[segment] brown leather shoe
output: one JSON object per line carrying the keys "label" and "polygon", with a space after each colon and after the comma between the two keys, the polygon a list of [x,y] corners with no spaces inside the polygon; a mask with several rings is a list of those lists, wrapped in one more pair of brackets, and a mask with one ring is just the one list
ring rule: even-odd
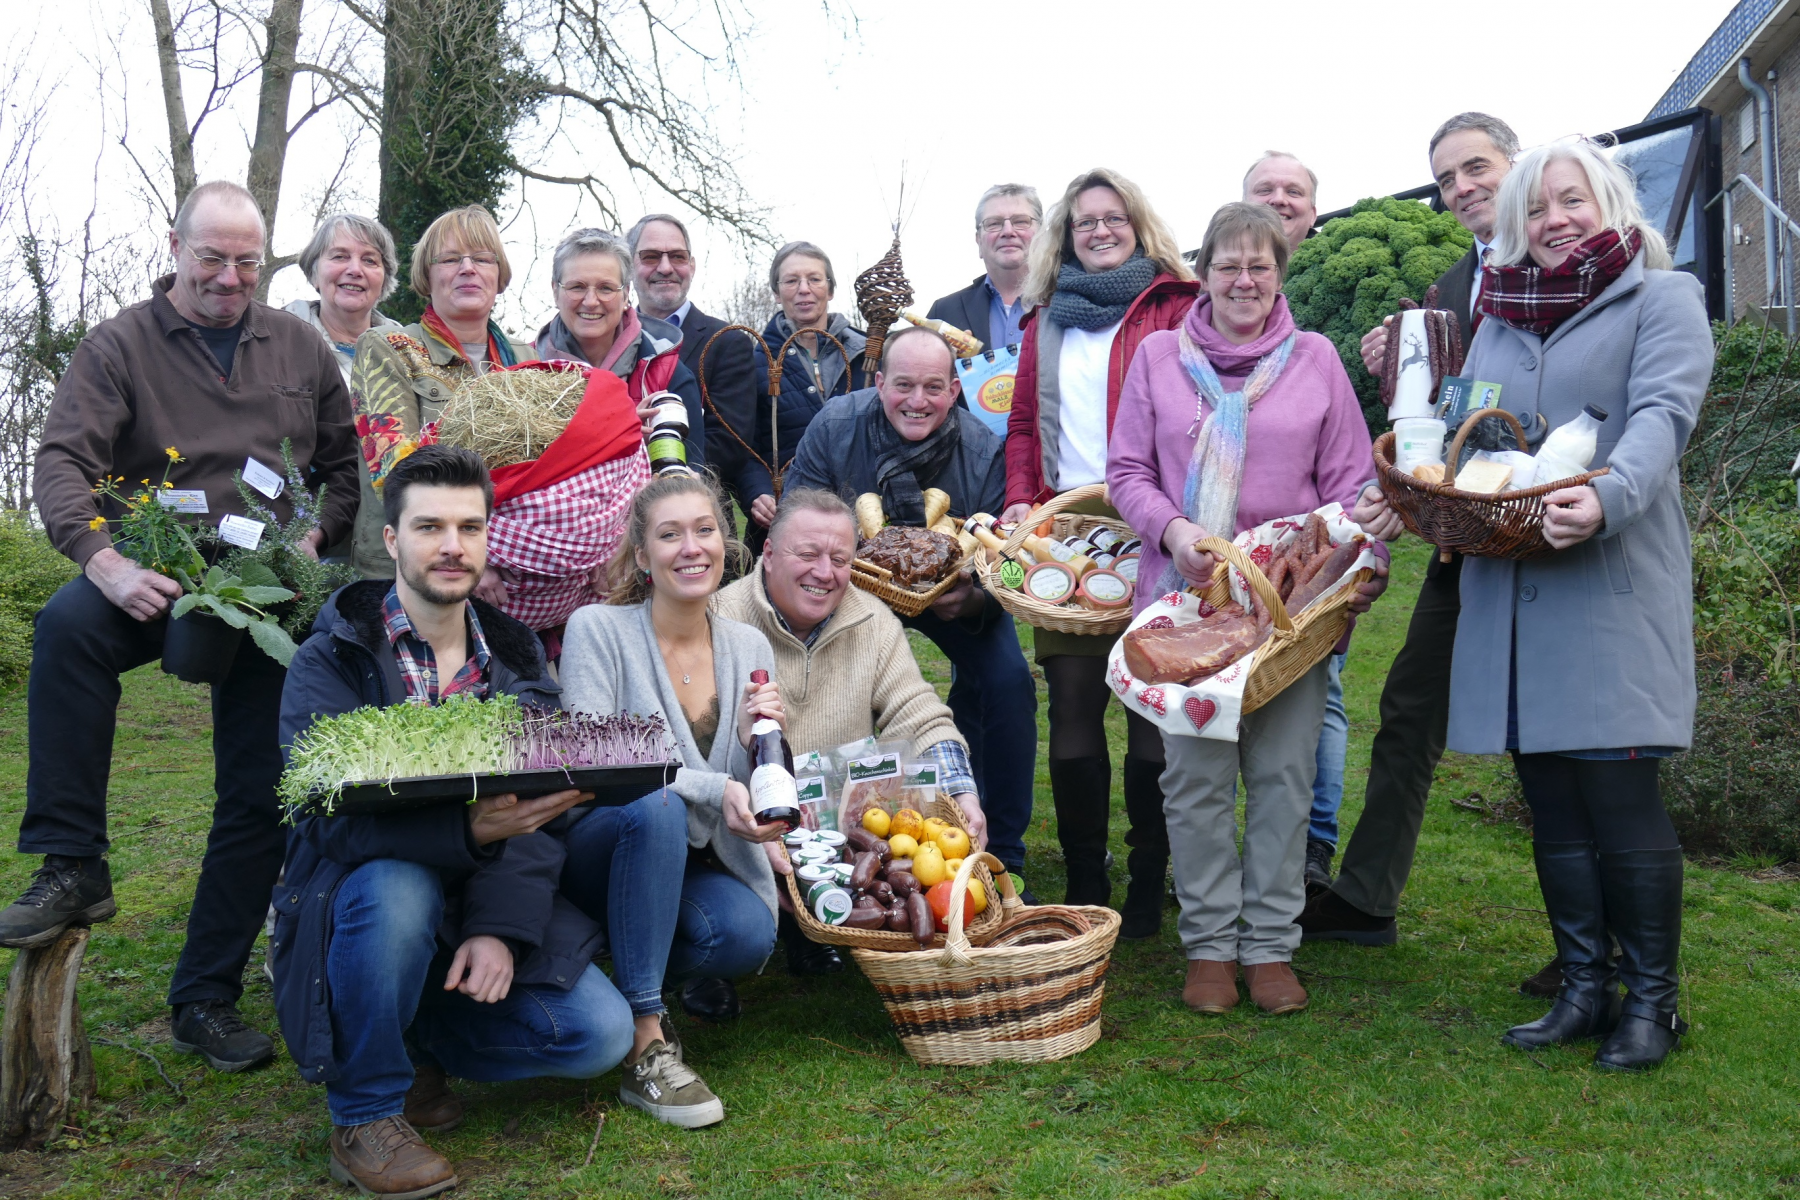
{"label": "brown leather shoe", "polygon": [[1192,958],[1188,963],[1182,997],[1185,1005],[1198,1012],[1217,1015],[1228,1012],[1241,1001],[1237,985],[1237,965],[1235,961],[1227,962]]}
{"label": "brown leather shoe", "polygon": [[1276,1015],[1302,1010],[1309,1004],[1308,994],[1295,976],[1289,964],[1284,961],[1243,966],[1242,970],[1253,1002],[1267,1014]]}
{"label": "brown leather shoe", "polygon": [[330,1175],[339,1184],[354,1185],[362,1195],[385,1197],[389,1200],[418,1200],[441,1193],[460,1182],[448,1160],[427,1146],[403,1117],[392,1116],[354,1127],[334,1126],[330,1141]]}
{"label": "brown leather shoe", "polygon": [[437,1066],[417,1066],[415,1070],[415,1079],[405,1098],[403,1117],[416,1130],[432,1132],[450,1132],[461,1124],[464,1114],[462,1102],[450,1087],[447,1075]]}

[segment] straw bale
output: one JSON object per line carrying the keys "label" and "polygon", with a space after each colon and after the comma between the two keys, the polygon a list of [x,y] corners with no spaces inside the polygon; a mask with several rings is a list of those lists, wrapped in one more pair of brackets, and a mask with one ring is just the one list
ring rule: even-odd
{"label": "straw bale", "polygon": [[494,371],[473,379],[458,388],[441,412],[438,433],[440,443],[468,448],[480,453],[490,470],[536,459],[566,427],[580,403],[585,385],[585,370],[573,365],[566,369]]}

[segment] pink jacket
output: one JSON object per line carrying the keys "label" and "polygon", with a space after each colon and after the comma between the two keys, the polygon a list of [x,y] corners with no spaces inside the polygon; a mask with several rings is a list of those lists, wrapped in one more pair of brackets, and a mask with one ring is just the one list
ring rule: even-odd
{"label": "pink jacket", "polygon": [[[1280,379],[1255,404],[1248,417],[1246,460],[1235,529],[1222,534],[1228,537],[1272,519],[1308,512],[1334,500],[1352,508],[1360,486],[1373,478],[1372,442],[1353,389],[1333,344],[1320,334],[1301,332]],[[1168,523],[1179,516],[1187,471],[1207,408],[1198,407],[1196,387],[1180,361],[1178,333],[1160,330],[1145,337],[1127,373],[1109,443],[1107,479],[1113,504],[1143,540],[1134,612],[1152,603],[1168,559],[1160,541]],[[1201,295],[1188,322],[1228,390],[1240,384],[1259,356],[1271,350],[1294,328],[1284,297],[1278,297],[1263,338],[1242,348],[1226,341],[1210,326],[1210,297]]]}

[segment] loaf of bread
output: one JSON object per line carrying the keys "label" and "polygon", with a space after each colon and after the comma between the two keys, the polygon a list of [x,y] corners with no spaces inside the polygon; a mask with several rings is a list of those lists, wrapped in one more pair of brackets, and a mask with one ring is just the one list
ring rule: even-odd
{"label": "loaf of bread", "polygon": [[1445,466],[1441,463],[1432,464],[1426,463],[1414,467],[1412,473],[1414,477],[1426,483],[1435,485],[1443,482],[1445,474]]}
{"label": "loaf of bread", "polygon": [[888,525],[858,545],[857,557],[889,571],[896,584],[916,590],[928,590],[945,577],[961,559],[961,547],[956,539],[930,530]]}

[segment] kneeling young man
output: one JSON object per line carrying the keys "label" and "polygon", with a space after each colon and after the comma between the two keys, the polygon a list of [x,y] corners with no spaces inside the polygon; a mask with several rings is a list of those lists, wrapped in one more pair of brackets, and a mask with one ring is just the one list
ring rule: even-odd
{"label": "kneeling young man", "polygon": [[[584,795],[568,791],[529,800],[498,796],[383,815],[300,816],[290,836],[272,947],[278,1015],[289,1050],[307,1081],[325,1083],[332,1120],[331,1174],[368,1195],[424,1198],[458,1182],[450,1162],[425,1144],[416,1130],[449,1130],[463,1118],[449,1076],[492,1082],[543,1076],[592,1078],[625,1061],[621,1098],[667,1122],[693,1128],[723,1119],[723,1105],[682,1062],[680,1047],[664,1023],[661,986],[679,905],[678,885],[687,854],[685,809],[679,799],[659,790],[623,807],[568,812]],[[480,458],[467,451],[429,445],[402,461],[384,480],[385,541],[398,578],[352,584],[329,601],[289,669],[280,716],[284,754],[314,719],[369,705],[434,704],[451,695],[515,695],[525,702],[555,708],[560,697],[534,633],[471,595],[485,565],[492,487]],[[610,980],[590,961],[609,942],[615,971]]]}

